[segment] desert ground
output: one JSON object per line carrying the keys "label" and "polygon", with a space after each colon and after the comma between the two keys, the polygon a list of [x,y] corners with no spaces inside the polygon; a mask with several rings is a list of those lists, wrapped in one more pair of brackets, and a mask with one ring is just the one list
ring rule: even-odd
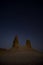
{"label": "desert ground", "polygon": [[[37,64],[41,65],[43,62],[43,53],[37,51],[33,49],[21,48],[15,49],[17,48],[13,48],[9,50],[5,50],[0,53],[0,63],[3,64],[29,64],[27,65],[32,64],[30,65],[34,64],[33,65]],[[3,53],[2,54],[2,52],[3,52]]]}

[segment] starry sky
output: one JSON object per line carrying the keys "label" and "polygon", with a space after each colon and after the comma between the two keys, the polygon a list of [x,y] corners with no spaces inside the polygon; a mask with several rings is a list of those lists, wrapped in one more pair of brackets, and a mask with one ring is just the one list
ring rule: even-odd
{"label": "starry sky", "polygon": [[43,3],[39,2],[41,3],[37,2],[29,1],[31,2],[0,2],[0,48],[11,48],[13,40],[16,35],[18,35],[19,42],[21,45],[25,45],[27,39],[30,39],[32,47],[38,50],[43,51]]}

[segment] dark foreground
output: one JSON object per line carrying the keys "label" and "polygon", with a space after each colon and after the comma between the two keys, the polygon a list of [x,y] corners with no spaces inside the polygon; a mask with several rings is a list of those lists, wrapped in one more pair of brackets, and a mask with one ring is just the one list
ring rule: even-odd
{"label": "dark foreground", "polygon": [[[31,49],[27,49],[29,50],[22,48],[17,49],[19,50],[14,49],[8,50],[10,51],[5,51],[5,53],[4,54],[0,54],[0,65],[43,65],[43,53],[42,52],[38,52],[38,51]],[[4,52],[4,51],[3,50],[3,52]],[[1,51],[1,53],[2,53],[2,52]]]}
{"label": "dark foreground", "polygon": [[0,65],[43,65],[43,62],[38,62],[36,63],[37,62],[31,63],[9,63],[5,62],[4,64],[4,62],[0,62]]}

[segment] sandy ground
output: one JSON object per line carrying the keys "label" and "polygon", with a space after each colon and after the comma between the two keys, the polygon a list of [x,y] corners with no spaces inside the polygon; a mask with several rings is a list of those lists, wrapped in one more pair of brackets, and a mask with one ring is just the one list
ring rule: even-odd
{"label": "sandy ground", "polygon": [[29,65],[34,64],[39,64],[37,63],[41,64],[40,63],[42,64],[43,62],[43,53],[37,51],[33,49],[22,48],[18,48],[18,49],[13,48],[7,51],[4,51],[4,54],[0,54],[0,63],[4,63],[8,64],[6,63],[11,64],[29,64],[27,65],[31,64]]}

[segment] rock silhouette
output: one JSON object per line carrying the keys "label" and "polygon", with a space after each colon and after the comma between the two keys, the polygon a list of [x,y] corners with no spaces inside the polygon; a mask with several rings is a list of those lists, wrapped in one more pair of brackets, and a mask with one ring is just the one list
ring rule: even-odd
{"label": "rock silhouette", "polygon": [[[13,46],[11,47],[15,48],[19,48],[19,46],[18,35],[16,35],[13,41]],[[31,44],[30,40],[26,40],[26,47],[28,48],[32,48],[31,45]]]}
{"label": "rock silhouette", "polygon": [[18,36],[16,35],[13,41],[13,46],[12,47],[18,48],[19,46]]}
{"label": "rock silhouette", "polygon": [[30,40],[26,40],[26,47],[28,48],[32,48],[31,45],[31,44]]}

